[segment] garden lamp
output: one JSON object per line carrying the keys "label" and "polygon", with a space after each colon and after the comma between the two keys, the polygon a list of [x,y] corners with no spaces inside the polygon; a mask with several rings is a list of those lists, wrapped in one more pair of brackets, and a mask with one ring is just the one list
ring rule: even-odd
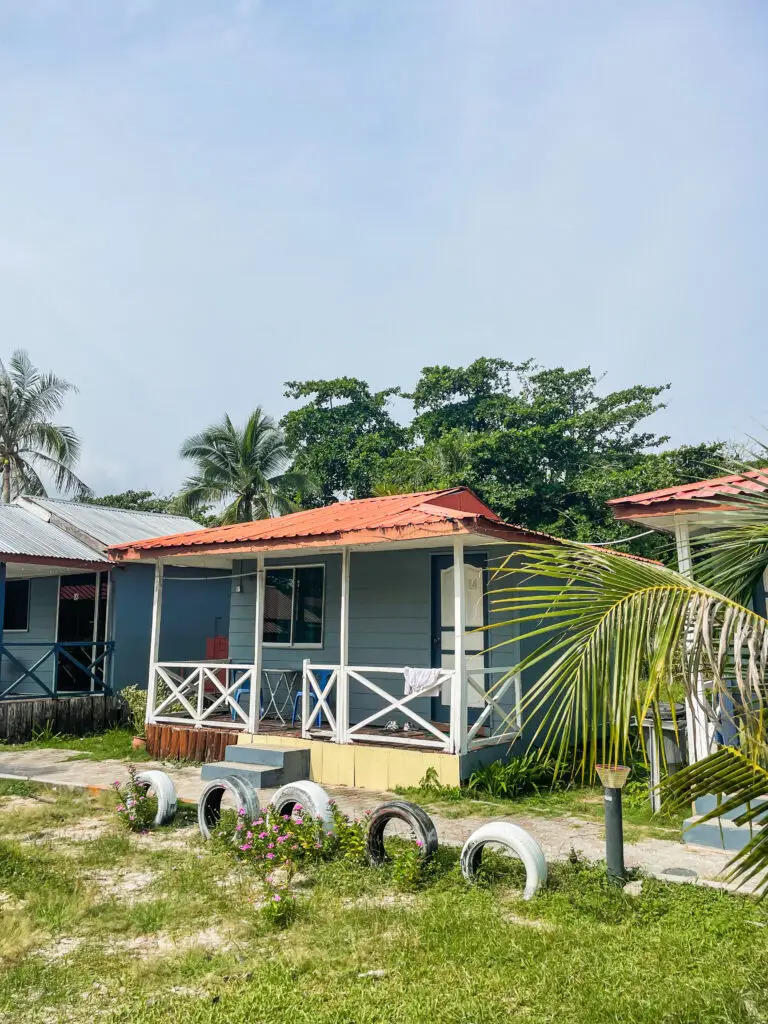
{"label": "garden lamp", "polygon": [[606,838],[606,858],[608,879],[613,883],[623,885],[625,879],[622,809],[622,791],[630,772],[630,767],[616,765],[596,765],[597,774],[604,788],[604,799]]}

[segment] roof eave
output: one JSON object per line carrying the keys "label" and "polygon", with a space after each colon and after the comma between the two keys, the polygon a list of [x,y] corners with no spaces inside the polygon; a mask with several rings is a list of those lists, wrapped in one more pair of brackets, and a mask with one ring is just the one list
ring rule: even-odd
{"label": "roof eave", "polygon": [[92,572],[109,570],[113,564],[105,560],[95,560],[73,559],[51,556],[44,556],[28,554],[22,554],[11,552],[5,553],[0,551],[0,562],[15,564],[30,564],[50,566],[60,566],[64,568],[82,568]]}
{"label": "roof eave", "polygon": [[218,542],[213,544],[194,544],[158,547],[123,546],[109,551],[114,562],[137,561],[148,561],[166,557],[224,554],[230,556],[304,549],[311,550],[333,549],[346,546],[361,546],[385,543],[411,542],[419,539],[430,540],[443,537],[448,541],[458,535],[478,534],[500,540],[547,543],[555,539],[548,536],[487,519],[457,519],[434,524],[423,524],[416,526],[390,527],[339,532],[317,536],[289,537],[259,541]]}

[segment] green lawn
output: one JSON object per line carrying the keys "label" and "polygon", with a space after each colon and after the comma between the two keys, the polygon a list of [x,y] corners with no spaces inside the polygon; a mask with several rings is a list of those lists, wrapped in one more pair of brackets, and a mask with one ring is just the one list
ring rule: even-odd
{"label": "green lawn", "polygon": [[715,890],[647,881],[637,899],[605,884],[603,871],[578,862],[553,866],[548,890],[528,904],[519,898],[520,871],[514,862],[477,888],[466,887],[457,871],[457,850],[442,848],[431,884],[415,892],[399,892],[390,871],[327,862],[294,879],[300,917],[285,932],[269,929],[256,902],[262,891],[258,878],[198,838],[186,807],[177,826],[134,838],[116,830],[109,810],[110,794],[94,797],[13,781],[0,783],[0,958],[0,1021],[32,1024],[103,1021],[107,1024],[311,1022],[493,1024],[511,1021],[568,1024],[753,1024],[768,1019],[768,905]]}
{"label": "green lawn", "polygon": [[32,750],[37,749],[69,749],[79,751],[81,758],[95,761],[110,759],[129,760],[136,763],[151,760],[145,750],[133,750],[131,745],[135,732],[131,729],[114,728],[91,736],[77,737],[46,733],[27,743],[15,745],[0,743],[0,753]]}

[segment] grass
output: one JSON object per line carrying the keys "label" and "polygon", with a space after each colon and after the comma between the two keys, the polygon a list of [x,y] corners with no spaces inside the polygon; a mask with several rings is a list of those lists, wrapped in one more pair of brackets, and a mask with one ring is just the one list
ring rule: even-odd
{"label": "grass", "polygon": [[[715,1024],[754,1024],[768,1018],[768,904],[715,890],[645,880],[641,896],[633,898],[606,883],[603,869],[578,862],[552,865],[549,888],[530,903],[519,899],[520,866],[497,857],[480,885],[468,888],[459,875],[456,849],[441,846],[430,884],[409,894],[398,891],[391,868],[376,870],[334,862],[311,869],[293,881],[299,904],[299,919],[285,932],[270,931],[252,901],[262,892],[257,878],[199,839],[190,824],[141,837],[117,832],[111,822],[95,840],[75,842],[62,835],[40,842],[52,822],[104,819],[105,799],[13,782],[0,800],[0,890],[4,895],[0,936],[0,1019],[6,1024],[104,1021],[108,1024],[307,1022],[498,1024],[509,1021],[568,1024]],[[25,801],[23,824],[12,827],[17,818],[19,797]],[[143,881],[133,894],[120,877]]]}
{"label": "grass", "polygon": [[110,759],[130,761],[135,763],[152,760],[145,750],[133,750],[131,744],[135,733],[132,729],[114,728],[97,734],[81,737],[68,736],[44,732],[36,738],[24,744],[8,744],[0,743],[0,752],[15,752],[39,749],[67,749],[79,751],[79,759],[98,761]]}

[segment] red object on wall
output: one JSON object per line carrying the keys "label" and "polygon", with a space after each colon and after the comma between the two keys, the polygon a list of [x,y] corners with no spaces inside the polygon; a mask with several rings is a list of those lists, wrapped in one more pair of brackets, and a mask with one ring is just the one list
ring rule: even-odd
{"label": "red object on wall", "polygon": [[228,636],[215,636],[213,637],[207,637],[205,643],[206,647],[205,654],[205,661],[225,660],[230,656],[228,650],[229,645]]}

